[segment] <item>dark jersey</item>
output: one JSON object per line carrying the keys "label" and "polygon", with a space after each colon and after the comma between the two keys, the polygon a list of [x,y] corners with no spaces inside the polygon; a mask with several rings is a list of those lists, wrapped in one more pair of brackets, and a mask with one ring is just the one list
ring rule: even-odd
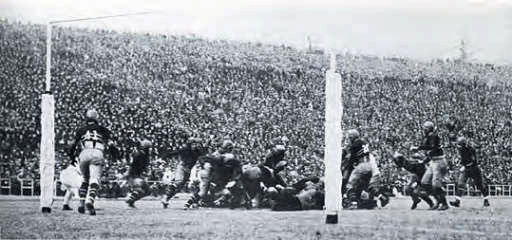
{"label": "dark jersey", "polygon": [[267,166],[274,169],[278,163],[284,159],[286,150],[283,148],[274,147],[266,156],[263,165]]}
{"label": "dark jersey", "polygon": [[145,172],[146,172],[150,162],[149,159],[149,154],[145,152],[139,150],[132,153],[132,160],[130,164],[129,175],[133,177],[139,177]]}
{"label": "dark jersey", "polygon": [[464,146],[460,148],[459,147],[459,151],[461,159],[461,164],[466,167],[478,166],[477,165],[477,157],[475,149],[471,146]]}
{"label": "dark jersey", "polygon": [[282,177],[274,172],[274,170],[267,166],[262,166],[260,165],[259,167],[262,173],[260,178],[259,180],[267,187],[273,187],[277,185],[286,186],[286,184]]}
{"label": "dark jersey", "polygon": [[440,156],[444,155],[443,151],[441,147],[441,140],[439,136],[435,133],[433,132],[429,132],[423,139],[422,144],[423,145],[419,146],[418,150],[425,150],[426,152],[427,157],[431,157]]}
{"label": "dark jersey", "polygon": [[426,171],[426,169],[425,164],[417,162],[405,161],[404,162],[402,167],[408,171],[409,172],[418,176],[419,180],[420,178],[420,181]]}
{"label": "dark jersey", "polygon": [[75,157],[76,151],[76,147],[80,146],[81,149],[96,149],[104,151],[108,144],[108,141],[111,140],[112,136],[111,132],[106,128],[100,125],[95,121],[88,121],[86,125],[78,129],[75,136],[75,143],[70,151],[71,155]]}
{"label": "dark jersey", "polygon": [[181,161],[182,161],[185,166],[191,168],[195,165],[199,158],[199,157],[204,155],[205,153],[205,151],[201,149],[194,150],[190,148],[186,148],[179,151],[178,152],[180,160]]}
{"label": "dark jersey", "polygon": [[349,161],[348,161],[350,165],[356,164],[363,158],[369,155],[370,153],[369,148],[369,144],[364,140],[360,138],[359,138],[355,140],[354,140],[349,147],[348,154],[349,152]]}

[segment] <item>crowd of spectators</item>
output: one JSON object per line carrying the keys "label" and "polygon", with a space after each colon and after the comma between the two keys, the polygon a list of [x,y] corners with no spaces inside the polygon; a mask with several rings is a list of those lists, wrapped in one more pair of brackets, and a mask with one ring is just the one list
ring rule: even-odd
{"label": "crowd of spectators", "polygon": [[[100,114],[100,123],[113,131],[121,153],[121,161],[110,161],[106,167],[105,180],[117,179],[124,171],[127,157],[139,138],[150,138],[155,145],[151,179],[158,180],[158,171],[176,164],[168,154],[181,146],[189,134],[201,136],[208,147],[213,148],[222,139],[229,136],[235,143],[237,152],[244,163],[260,163],[272,138],[284,135],[290,140],[287,157],[289,162],[288,177],[320,175],[323,167],[324,101],[325,71],[328,65],[326,55],[298,50],[291,47],[219,40],[206,40],[195,37],[119,32],[62,27],[54,27],[52,55],[52,91],[56,100],[56,117],[57,173],[69,160],[65,150],[74,140],[74,132],[83,122],[86,109],[95,108]],[[444,138],[449,159],[455,162],[455,149],[450,145],[446,123],[453,121],[457,126],[458,134],[464,134],[477,143],[481,165],[489,183],[512,183],[511,145],[512,91],[508,84],[512,81],[512,67],[454,61],[435,60],[429,63],[400,58],[382,58],[341,54],[337,58],[338,70],[342,74],[344,91],[343,129],[358,128],[369,141],[374,152],[379,159],[385,182],[392,183],[400,180],[401,172],[393,164],[390,158],[394,150],[406,153],[406,148],[419,142],[421,123],[426,120],[435,121]],[[0,115],[0,178],[15,178],[21,172],[34,179],[39,177],[38,157],[40,137],[40,97],[44,90],[45,68],[45,26],[0,20]]]}

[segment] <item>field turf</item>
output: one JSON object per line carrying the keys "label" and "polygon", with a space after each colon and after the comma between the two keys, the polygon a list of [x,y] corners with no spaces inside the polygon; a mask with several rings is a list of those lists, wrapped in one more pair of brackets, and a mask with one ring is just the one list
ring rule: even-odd
{"label": "field turf", "polygon": [[56,200],[51,214],[44,215],[40,212],[38,199],[31,197],[0,196],[0,239],[29,239],[33,238],[56,239],[98,238],[123,239],[295,239],[512,239],[512,198],[491,199],[491,208],[483,208],[481,199],[464,199],[461,208],[453,208],[443,212],[426,210],[426,205],[420,204],[419,209],[413,211],[409,210],[410,200],[406,198],[393,198],[390,204],[383,209],[348,211],[341,212],[339,225],[325,225],[323,211],[273,212],[268,210],[220,209],[209,209],[183,210],[184,198],[174,199],[169,209],[163,209],[157,200],[143,200],[136,203],[137,209],[129,209],[122,200],[98,200],[97,205],[97,216],[81,215],[76,212],[77,201],[73,202],[74,211],[61,211],[62,200]]}

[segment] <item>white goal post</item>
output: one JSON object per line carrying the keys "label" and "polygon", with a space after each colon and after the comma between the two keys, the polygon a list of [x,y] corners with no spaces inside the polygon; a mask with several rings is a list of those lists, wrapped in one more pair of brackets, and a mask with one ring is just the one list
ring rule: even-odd
{"label": "white goal post", "polygon": [[338,223],[338,213],[342,207],[342,195],[341,191],[342,181],[341,165],[342,151],[342,129],[341,125],[343,109],[342,98],[342,82],[341,75],[336,72],[336,54],[330,53],[330,69],[326,71],[325,88],[325,126],[324,124],[325,132],[324,170],[325,192],[325,211],[327,224],[334,224]]}

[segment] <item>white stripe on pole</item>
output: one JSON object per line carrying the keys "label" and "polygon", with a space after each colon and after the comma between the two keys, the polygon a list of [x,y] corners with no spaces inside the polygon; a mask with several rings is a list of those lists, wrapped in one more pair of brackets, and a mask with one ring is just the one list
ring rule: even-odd
{"label": "white stripe on pole", "polygon": [[338,213],[341,209],[342,203],[341,185],[342,178],[341,169],[342,147],[342,134],[341,123],[343,110],[342,97],[342,82],[341,75],[335,72],[336,66],[335,54],[331,53],[330,62],[330,68],[326,73],[326,77],[325,94],[326,98],[325,113],[325,153],[324,157],[325,169],[325,201],[326,223],[338,223]]}

